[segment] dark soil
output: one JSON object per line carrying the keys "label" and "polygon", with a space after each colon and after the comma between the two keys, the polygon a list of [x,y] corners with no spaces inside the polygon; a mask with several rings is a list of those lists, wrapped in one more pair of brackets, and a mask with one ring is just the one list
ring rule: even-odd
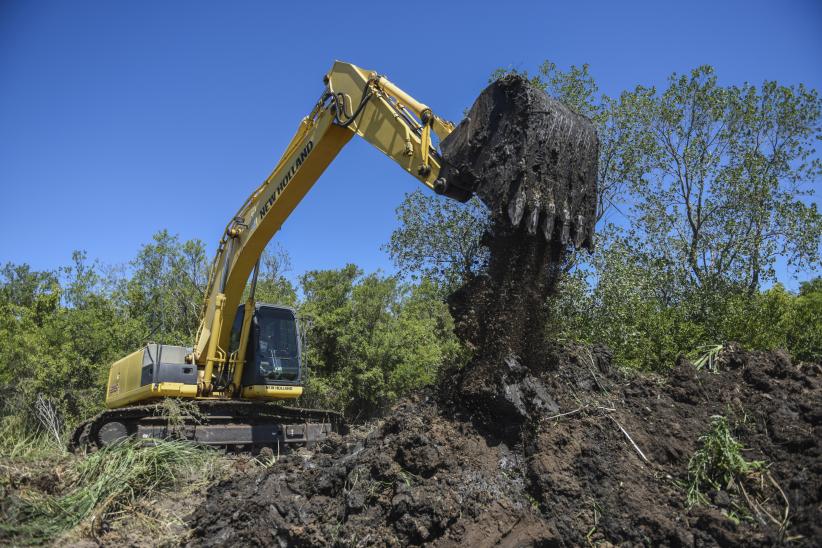
{"label": "dark soil", "polygon": [[[597,543],[691,546],[752,544],[767,545],[792,539],[798,544],[820,545],[822,391],[819,365],[795,365],[782,353],[745,353],[732,348],[720,355],[721,374],[699,371],[682,359],[666,379],[624,375],[612,369],[608,349],[545,343],[545,307],[572,247],[591,247],[595,193],[596,141],[585,121],[517,78],[504,78],[486,89],[472,108],[468,118],[442,146],[453,180],[476,191],[492,211],[492,227],[485,240],[491,254],[486,274],[469,282],[449,299],[459,337],[475,351],[473,360],[431,393],[400,403],[382,420],[342,437],[334,437],[313,450],[289,454],[263,473],[233,478],[212,487],[206,500],[191,516],[191,545],[449,545],[567,546]],[[686,508],[687,465],[715,414],[726,415],[748,458],[768,461],[769,470],[708,494],[710,504]]]}
{"label": "dark soil", "polygon": [[[768,545],[794,538],[792,545],[818,545],[822,537],[819,508],[822,501],[822,463],[820,444],[822,413],[822,372],[818,365],[794,365],[783,353],[743,352],[731,349],[721,354],[719,374],[698,370],[682,359],[667,378],[629,377],[610,369],[606,351],[571,346],[553,351],[541,372],[510,370],[505,385],[514,406],[530,410],[531,420],[506,437],[430,394],[399,404],[385,419],[344,438],[335,437],[312,452],[291,453],[262,474],[235,477],[212,487],[205,503],[193,513],[191,545],[398,545],[430,543],[440,545],[574,545],[597,543],[687,546]],[[763,459],[789,501],[787,531],[746,511],[746,504],[735,489],[708,493],[711,504],[686,508],[687,464],[715,413],[727,416],[749,459]],[[782,517],[786,506],[777,489],[752,477],[747,490],[774,516]],[[741,522],[728,517],[732,513],[742,516]]]}

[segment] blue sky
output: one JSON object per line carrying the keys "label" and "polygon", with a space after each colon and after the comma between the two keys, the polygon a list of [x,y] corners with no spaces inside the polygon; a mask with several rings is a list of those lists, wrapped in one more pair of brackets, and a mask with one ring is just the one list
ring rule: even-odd
{"label": "blue sky", "polygon": [[[682,72],[704,63],[713,64],[723,85],[774,80],[822,89],[822,1],[661,2],[427,2],[366,4],[357,2],[67,2],[3,0],[0,9],[0,262],[26,262],[41,270],[67,264],[76,248],[110,265],[126,262],[159,228],[204,241],[212,252],[226,221],[272,168],[302,118],[322,91],[322,76],[337,58],[383,73],[440,114],[456,122],[487,82],[489,73],[501,66],[533,70],[547,57],[562,67],[588,62],[603,92],[613,94],[638,84],[661,85],[672,71]],[[381,247],[395,226],[394,208],[418,183],[366,143],[355,140],[339,156],[276,237],[292,256],[293,274],[355,262],[367,270],[393,270]]]}

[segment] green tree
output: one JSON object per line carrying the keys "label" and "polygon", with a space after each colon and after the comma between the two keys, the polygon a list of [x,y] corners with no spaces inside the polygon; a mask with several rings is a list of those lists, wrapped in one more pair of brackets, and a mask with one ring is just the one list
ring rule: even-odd
{"label": "green tree", "polygon": [[450,292],[482,269],[487,259],[487,252],[480,244],[481,235],[488,226],[487,208],[475,197],[465,204],[433,194],[417,190],[407,194],[396,211],[399,225],[392,233],[389,241],[384,247],[400,272],[414,280],[427,279],[440,287],[443,293]]}
{"label": "green tree", "polygon": [[32,271],[28,265],[15,265],[8,262],[0,271],[0,397],[0,414],[4,417],[14,414],[25,406],[25,397],[21,392],[27,380],[31,378],[36,362],[36,356],[43,353],[45,344],[42,334],[42,328],[59,307],[61,294],[58,279],[54,273]]}
{"label": "green tree", "polygon": [[818,363],[822,362],[822,277],[817,277],[801,284],[798,296],[795,301],[787,330],[787,346],[798,359]]}
{"label": "green tree", "polygon": [[820,160],[810,157],[814,152],[812,144],[818,137],[821,102],[815,90],[807,90],[804,86],[788,87],[765,81],[761,88],[746,84],[742,86],[719,86],[712,67],[702,66],[685,75],[672,75],[664,91],[639,87],[631,94],[635,107],[633,117],[641,122],[641,131],[647,137],[632,144],[648,163],[644,175],[631,181],[634,214],[631,220],[648,250],[680,267],[682,282],[709,289],[745,287],[751,295],[765,282],[776,281],[775,264],[779,256],[801,270],[819,266],[819,249],[822,236],[822,220],[815,204],[801,200],[813,192],[802,185],[822,175]]}
{"label": "green tree", "polygon": [[451,318],[434,285],[430,282],[413,285],[402,283],[397,277],[374,274],[366,275],[353,264],[338,270],[309,271],[300,278],[304,300],[300,308],[300,316],[311,324],[305,356],[312,370],[308,391],[308,403],[329,406],[343,410],[353,416],[371,416],[410,391],[433,382],[444,365],[452,364],[460,355],[460,347],[454,336]]}
{"label": "green tree", "polygon": [[36,427],[32,406],[39,394],[46,397],[69,423],[95,412],[102,404],[103,387],[109,363],[134,347],[140,341],[141,325],[124,317],[111,295],[105,291],[97,263],[88,263],[84,252],[74,252],[72,266],[60,269],[59,273],[33,272],[25,265],[17,266],[7,265],[0,284],[0,380],[5,397],[0,407],[0,414],[18,421],[27,427]]}
{"label": "green tree", "polygon": [[145,327],[144,339],[171,344],[191,345],[199,324],[208,272],[208,265],[203,243],[199,240],[180,241],[178,237],[163,230],[154,235],[152,243],[144,244],[131,264],[131,276],[121,282],[120,297],[126,302],[129,316],[142,320]]}
{"label": "green tree", "polygon": [[258,302],[264,302],[272,304],[280,304],[293,307],[297,306],[297,295],[295,287],[285,275],[291,270],[291,262],[290,257],[286,250],[276,243],[272,243],[263,253],[260,260],[260,268],[255,297]]}
{"label": "green tree", "polygon": [[562,281],[558,293],[551,304],[549,327],[554,337],[604,344],[613,350],[616,362],[627,367],[652,370],[663,369],[671,366],[679,354],[705,343],[705,327],[696,320],[693,313],[693,300],[688,296],[669,294],[671,270],[668,265],[645,253],[640,238],[609,227],[602,237],[609,245],[600,246],[592,256]]}

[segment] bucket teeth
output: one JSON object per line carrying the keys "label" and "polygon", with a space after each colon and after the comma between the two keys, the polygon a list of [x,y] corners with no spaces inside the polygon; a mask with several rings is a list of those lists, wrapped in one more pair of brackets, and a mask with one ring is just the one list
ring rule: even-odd
{"label": "bucket teeth", "polygon": [[549,191],[549,195],[546,207],[545,208],[545,213],[542,228],[544,237],[546,241],[551,241],[554,232],[556,213],[556,206],[553,199],[553,194]]}
{"label": "bucket teeth", "polygon": [[585,221],[583,215],[578,215],[576,219],[574,237],[573,243],[576,248],[580,248],[585,240]]}
{"label": "bucket teeth", "polygon": [[533,86],[525,78],[507,75],[493,83],[477,98],[466,117],[453,132],[440,143],[443,162],[440,174],[451,186],[476,194],[488,207],[495,223],[509,224],[534,236],[541,231],[542,237],[562,245],[590,248],[593,244],[592,232],[597,192],[598,139],[592,122]]}
{"label": "bucket teeth", "polygon": [[520,185],[519,189],[518,189],[514,198],[510,202],[508,206],[508,213],[510,222],[514,227],[518,226],[524,214],[525,202],[525,193],[523,189],[524,185]]}
{"label": "bucket teeth", "polygon": [[536,203],[530,213],[526,227],[528,234],[535,235],[537,232],[540,211]]}
{"label": "bucket teeth", "polygon": [[543,235],[546,241],[551,241],[553,234],[555,223],[555,215],[546,212],[543,223],[542,227]]}
{"label": "bucket teeth", "polygon": [[563,205],[562,214],[561,244],[566,245],[570,240],[570,224],[571,226],[570,212],[566,201]]}

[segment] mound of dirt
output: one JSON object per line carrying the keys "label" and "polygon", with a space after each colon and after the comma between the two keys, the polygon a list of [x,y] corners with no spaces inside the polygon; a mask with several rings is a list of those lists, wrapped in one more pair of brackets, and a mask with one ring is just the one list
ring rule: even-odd
{"label": "mound of dirt", "polygon": [[[822,535],[818,512],[822,497],[821,421],[822,417],[822,372],[819,365],[793,365],[784,353],[743,352],[732,348],[719,355],[720,374],[697,370],[682,359],[665,380],[626,376],[611,369],[606,350],[574,346],[553,349],[540,372],[509,367],[505,387],[510,408],[529,417],[517,431],[501,431],[432,394],[398,404],[386,419],[344,437],[335,437],[314,450],[291,453],[261,474],[233,478],[212,487],[205,503],[191,515],[191,545],[253,544],[266,546],[351,544],[385,546],[429,543],[436,545],[576,545],[599,542],[682,546],[771,544],[792,538],[797,545],[818,545]],[[746,492],[760,510],[752,510],[735,488],[708,492],[709,503],[687,508],[685,487],[689,459],[699,447],[699,437],[708,430],[712,415],[726,415],[748,459],[765,460],[775,484],[751,480]],[[781,523],[787,511],[786,528],[778,526],[766,513]]]}

